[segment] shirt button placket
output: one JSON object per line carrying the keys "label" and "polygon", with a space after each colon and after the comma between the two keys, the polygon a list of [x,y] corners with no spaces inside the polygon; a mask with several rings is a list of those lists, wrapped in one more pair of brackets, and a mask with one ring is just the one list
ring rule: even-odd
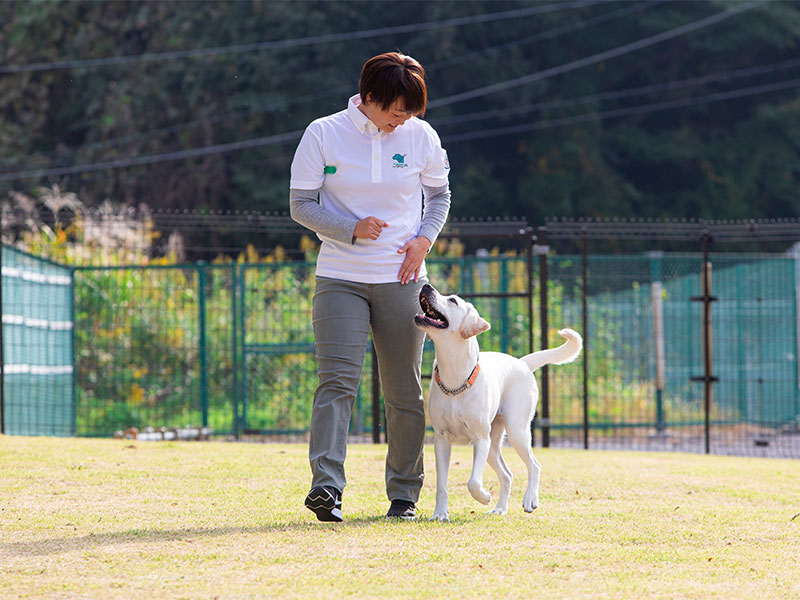
{"label": "shirt button placket", "polygon": [[372,150],[371,173],[371,183],[381,183],[381,142],[380,144],[381,133],[379,132],[372,137]]}

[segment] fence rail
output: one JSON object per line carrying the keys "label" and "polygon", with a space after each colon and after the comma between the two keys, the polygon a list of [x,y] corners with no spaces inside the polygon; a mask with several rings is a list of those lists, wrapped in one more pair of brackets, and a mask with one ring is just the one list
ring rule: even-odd
{"label": "fence rail", "polygon": [[[672,450],[800,457],[800,323],[798,258],[788,254],[676,253],[651,252],[625,255],[559,254],[541,242],[593,235],[616,235],[616,227],[591,230],[585,223],[549,224],[537,241],[527,223],[498,221],[454,223],[445,234],[445,239],[512,240],[503,252],[479,252],[465,256],[428,258],[429,279],[442,291],[457,292],[474,303],[493,328],[480,337],[481,348],[519,355],[558,342],[557,329],[566,326],[581,330],[587,343],[584,355],[575,364],[546,368],[539,376],[543,394],[534,426],[537,445]],[[208,426],[218,435],[302,435],[307,431],[316,376],[310,313],[315,269],[311,261],[233,261],[175,264],[65,265],[3,246],[2,253],[3,430],[9,434],[107,436],[126,428]],[[350,432],[369,440],[381,431],[379,387],[368,350]],[[706,350],[703,340],[703,304],[692,300],[712,295],[713,398],[704,399],[704,386],[693,379],[704,377]],[[711,262],[712,294],[701,288],[705,262]],[[434,350],[426,343],[423,370],[430,370]],[[693,240],[698,230],[694,223],[682,233]],[[648,225],[646,236],[657,235]]]}

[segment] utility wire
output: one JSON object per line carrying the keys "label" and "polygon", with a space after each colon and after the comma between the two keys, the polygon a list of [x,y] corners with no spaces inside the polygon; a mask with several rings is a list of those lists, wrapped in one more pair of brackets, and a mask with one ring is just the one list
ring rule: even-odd
{"label": "utility wire", "polygon": [[[428,103],[429,107],[441,106],[521,85],[575,69],[652,45],[719,22],[744,11],[766,3],[771,0],[754,0],[747,3],[653,36],[607,51],[540,72],[444,98]],[[5,181],[92,171],[133,166],[161,161],[182,159],[289,141],[300,137],[302,130],[237,142],[193,149],[83,165],[0,174],[0,181]],[[458,141],[471,138],[456,137]]]}
{"label": "utility wire", "polygon": [[261,42],[210,48],[190,49],[93,59],[82,59],[15,65],[0,66],[0,74],[5,74],[79,68],[88,68],[144,62],[149,62],[269,50],[290,48],[327,43],[364,39],[396,34],[415,32],[526,17],[550,12],[590,6],[603,0],[575,0],[570,2],[561,2],[493,13],[452,18],[443,20],[349,32]]}
{"label": "utility wire", "polygon": [[448,135],[443,135],[442,140],[448,144],[477,139],[481,139],[581,123],[611,118],[641,114],[677,108],[700,105],[740,98],[765,93],[796,88],[800,87],[800,78],[786,81],[744,88],[711,94],[694,98],[685,98],[637,106],[591,113],[541,121],[519,125],[474,131],[462,134]]}
{"label": "utility wire", "polygon": [[[234,118],[250,116],[330,96],[337,93],[343,93],[353,88],[351,83],[335,88],[291,98],[270,102],[256,106],[256,109],[250,108],[173,125],[140,133],[53,151],[34,153],[38,157],[63,155],[65,151],[73,151],[85,149],[101,149],[111,147],[117,144],[152,138],[155,135],[168,134],[197,125],[222,121]],[[622,9],[618,9],[597,17],[577,22],[567,26],[558,28],[474,52],[435,62],[425,66],[427,72],[450,66],[485,55],[535,42],[542,39],[553,38],[564,33],[571,32],[632,13],[641,11],[663,3],[664,0],[650,0]],[[8,158],[20,158],[20,155]]]}
{"label": "utility wire", "polygon": [[[555,109],[608,100],[614,100],[667,91],[675,91],[699,85],[755,76],[800,66],[800,58],[756,66],[719,72],[697,77],[638,87],[630,88],[566,99],[547,101],[501,110],[495,109],[430,120],[437,128],[463,124],[481,120],[506,117],[529,113],[535,110]],[[126,141],[140,138],[143,134],[138,136],[130,136],[87,145],[84,147],[99,148],[114,145],[115,141]],[[38,153],[37,156],[46,156],[55,153]],[[169,130],[177,130],[182,125],[175,125]]]}
{"label": "utility wire", "polygon": [[[686,98],[650,104],[572,116],[507,127],[487,129],[460,134],[442,136],[443,141],[448,144],[475,139],[481,139],[541,129],[551,128],[616,117],[627,116],[727,100],[800,87],[800,78],[786,81],[742,88],[691,98]],[[59,168],[34,170],[0,174],[0,182],[120,168],[234,151],[254,147],[265,146],[294,141],[302,135],[303,129],[281,134],[237,142],[181,151],[142,156],[133,158]]]}
{"label": "utility wire", "polygon": [[[66,151],[70,151],[74,155],[77,151],[85,149],[102,149],[116,146],[121,143],[132,142],[145,139],[150,139],[157,135],[172,133],[197,125],[215,122],[232,115],[236,116],[248,114],[257,114],[271,110],[288,107],[294,104],[329,96],[333,92],[343,93],[353,89],[351,83],[332,89],[327,89],[323,91],[272,102],[264,111],[254,111],[244,110],[233,113],[205,118],[177,124],[166,127],[109,139],[99,142],[86,143],[79,146],[66,147],[61,149],[24,155],[26,158],[35,157],[48,157],[62,154]],[[7,158],[19,158],[23,155],[16,155]]]}
{"label": "utility wire", "polygon": [[745,11],[764,4],[771,0],[753,0],[705,18],[697,20],[661,33],[587,57],[531,74],[445,97],[428,103],[428,107],[433,108],[441,107],[503,91],[565,73],[612,58],[654,45],[659,43],[718,23]]}
{"label": "utility wire", "polygon": [[114,169],[202,156],[276,144],[295,140],[301,137],[303,130],[297,130],[280,134],[236,142],[179,151],[147,155],[136,157],[119,159],[110,161],[65,167],[24,171],[16,173],[6,173],[0,174],[0,182],[49,176],[55,176]]}
{"label": "utility wire", "polygon": [[667,0],[651,0],[643,2],[638,2],[631,6],[611,11],[605,14],[576,22],[571,24],[521,38],[488,48],[456,56],[425,66],[426,72],[435,71],[439,69],[463,63],[476,58],[481,58],[491,54],[543,40],[554,38],[565,33],[569,33],[634,13],[641,12],[661,4]]}
{"label": "utility wire", "polygon": [[[562,108],[614,99],[622,99],[666,91],[675,91],[698,85],[755,76],[800,66],[800,58],[761,65],[714,73],[702,76],[633,88],[629,88],[565,99],[547,101],[525,105],[503,110],[497,109],[462,114],[429,120],[437,127],[446,127],[453,124],[463,125],[467,123],[486,119],[499,118],[529,113],[534,110],[541,110]],[[192,125],[204,122],[215,122],[216,116],[205,120],[197,120],[160,129],[65,149],[72,152],[82,149],[104,149],[122,143],[149,138],[156,134],[175,132]],[[325,96],[329,92],[317,92],[311,94],[273,103],[273,108],[278,108],[292,103]],[[64,151],[39,152],[26,156],[43,157],[56,156]],[[348,84],[336,89],[337,92],[347,91],[353,87]]]}
{"label": "utility wire", "polygon": [[[278,155],[255,158],[241,161],[237,161],[237,165],[249,167],[257,164],[262,167],[266,165],[281,165],[281,168],[286,168],[290,164],[293,157],[294,148],[289,147],[289,152]],[[209,167],[202,164],[184,164],[175,167],[170,171],[170,175],[182,177],[192,177],[196,173],[201,172],[208,175]],[[124,183],[135,182],[152,182],[154,178],[152,172],[143,170],[138,172],[132,170],[124,175]],[[67,185],[66,184],[70,177],[66,176],[62,180],[62,187]],[[1,182],[0,186],[7,190],[9,185],[7,182]]]}
{"label": "utility wire", "polygon": [[694,86],[746,77],[751,77],[780,70],[789,69],[800,66],[800,59],[792,59],[765,65],[715,73],[697,77],[644,86],[588,95],[574,98],[546,101],[515,107],[503,110],[495,109],[451,116],[430,121],[438,127],[456,124],[460,125],[480,120],[525,114],[535,110],[562,108],[614,99],[624,99],[653,93],[675,91]]}

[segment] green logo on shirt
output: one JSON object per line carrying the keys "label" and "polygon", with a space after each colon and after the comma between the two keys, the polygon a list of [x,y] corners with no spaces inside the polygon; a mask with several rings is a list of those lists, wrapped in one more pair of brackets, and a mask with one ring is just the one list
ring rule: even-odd
{"label": "green logo on shirt", "polygon": [[394,168],[405,168],[409,166],[405,162],[405,155],[397,153],[391,159],[395,161],[392,166]]}

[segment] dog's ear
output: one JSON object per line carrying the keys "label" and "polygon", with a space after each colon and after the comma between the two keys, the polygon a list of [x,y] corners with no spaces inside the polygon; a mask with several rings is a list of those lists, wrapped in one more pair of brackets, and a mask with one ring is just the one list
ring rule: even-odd
{"label": "dog's ear", "polygon": [[463,339],[467,339],[490,329],[490,325],[486,320],[482,318],[474,307],[470,306],[468,312],[459,329],[459,333]]}

